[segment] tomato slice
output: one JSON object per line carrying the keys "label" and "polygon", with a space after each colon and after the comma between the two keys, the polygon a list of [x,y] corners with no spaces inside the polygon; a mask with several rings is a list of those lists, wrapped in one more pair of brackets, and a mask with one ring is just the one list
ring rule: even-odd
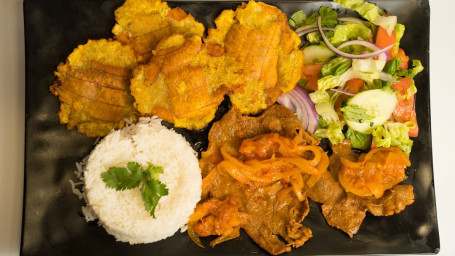
{"label": "tomato slice", "polygon": [[404,69],[404,70],[408,69],[408,66],[409,58],[405,53],[403,49],[399,48],[398,52],[397,57],[400,57],[401,59],[401,66],[400,64],[399,69]]}
{"label": "tomato slice", "polygon": [[[375,44],[380,47],[383,48],[388,47],[386,46],[394,45],[396,41],[396,32],[394,29],[391,35],[389,35],[385,29],[380,26],[378,26],[377,34],[376,35]],[[390,54],[391,58],[394,58],[396,54],[393,54],[393,47],[387,51]]]}
{"label": "tomato slice", "polygon": [[406,98],[401,97],[408,93],[408,89],[412,86],[412,80],[407,77],[401,79],[390,87],[394,89],[397,96],[397,104],[393,112],[393,116],[397,122],[405,123],[411,121],[415,123],[415,127],[411,128],[408,134],[411,137],[417,137],[418,133],[418,127],[415,109],[414,106],[414,95],[413,93]]}
{"label": "tomato slice", "polygon": [[303,68],[302,79],[306,81],[306,84],[305,89],[314,91],[318,89],[318,85],[317,82],[319,78],[318,73],[319,75],[321,68],[325,65],[323,64],[305,64]]}
{"label": "tomato slice", "polygon": [[[343,89],[349,92],[356,93],[360,92],[364,87],[364,82],[363,80],[358,78],[353,78],[355,79],[348,80],[345,84],[344,88]],[[342,102],[348,97],[347,95],[343,94],[341,95],[340,95],[334,105],[334,108],[339,116],[341,120],[343,117],[340,110]]]}

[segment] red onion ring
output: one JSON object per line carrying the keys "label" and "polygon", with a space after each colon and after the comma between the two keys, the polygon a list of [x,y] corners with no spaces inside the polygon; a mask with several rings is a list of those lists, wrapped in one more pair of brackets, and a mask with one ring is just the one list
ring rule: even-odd
{"label": "red onion ring", "polygon": [[362,25],[365,25],[364,21],[363,21],[360,19],[352,17],[339,17],[338,20],[344,22],[350,22]]}
{"label": "red onion ring", "polygon": [[383,72],[380,72],[380,76],[379,79],[383,81],[391,83],[395,83],[397,82],[395,78],[391,75],[387,73]]}
{"label": "red onion ring", "polygon": [[278,97],[277,102],[287,108],[296,113],[297,117],[302,123],[303,128],[309,132],[313,134],[316,130],[318,125],[319,117],[316,111],[314,104],[311,100],[308,94],[304,89],[297,85],[292,91],[286,94],[283,94]]}
{"label": "red onion ring", "polygon": [[333,88],[331,88],[331,90],[337,92],[350,96],[354,96],[356,94],[345,90]]}
{"label": "red onion ring", "polygon": [[[302,27],[296,30],[295,31],[299,37],[311,32],[318,31],[318,27],[315,25],[312,25],[308,26]],[[323,30],[331,31],[335,31],[335,29],[334,28],[326,27],[322,27]]]}
{"label": "red onion ring", "polygon": [[[363,40],[353,40],[343,43],[336,48],[340,50],[343,48],[352,45],[360,45],[368,48],[373,51],[377,51],[384,50],[378,46],[373,43]],[[386,51],[379,54],[378,57],[381,60],[387,61],[390,57],[389,53]],[[390,48],[394,46],[393,45],[389,46],[388,47],[391,47],[387,49],[391,49]],[[387,47],[386,48],[383,48],[386,49]]]}
{"label": "red onion ring", "polygon": [[318,20],[318,28],[322,38],[327,47],[335,53],[340,56],[351,59],[365,59],[375,57],[385,52],[391,48],[394,46],[392,45],[388,46],[382,49],[376,51],[372,53],[370,53],[358,55],[346,53],[334,47],[329,41],[323,32],[322,26],[321,23],[321,18],[319,15]]}

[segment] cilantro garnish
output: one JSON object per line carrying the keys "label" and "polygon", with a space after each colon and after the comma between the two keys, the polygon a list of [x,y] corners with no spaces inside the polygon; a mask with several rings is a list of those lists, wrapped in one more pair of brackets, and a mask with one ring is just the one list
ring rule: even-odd
{"label": "cilantro garnish", "polygon": [[128,162],[126,167],[112,167],[107,171],[102,173],[101,176],[107,187],[113,188],[118,191],[140,187],[142,198],[144,202],[145,209],[155,218],[155,214],[154,213],[157,205],[161,197],[168,195],[168,190],[165,184],[161,183],[158,179],[159,175],[163,173],[163,168],[149,163],[147,169],[144,170],[138,162]]}
{"label": "cilantro garnish", "polygon": [[373,116],[372,116],[368,114],[366,109],[360,106],[356,105],[345,105],[347,106],[341,108],[341,112],[343,112],[343,115],[346,120],[352,121],[360,123],[364,122],[364,121],[373,119]]}

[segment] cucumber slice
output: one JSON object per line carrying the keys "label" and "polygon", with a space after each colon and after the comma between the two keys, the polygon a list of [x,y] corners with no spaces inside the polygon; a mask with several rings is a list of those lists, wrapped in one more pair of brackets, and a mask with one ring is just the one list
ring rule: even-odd
{"label": "cucumber slice", "polygon": [[304,64],[318,64],[327,63],[331,57],[335,56],[335,53],[333,52],[328,48],[322,45],[311,45],[303,49],[304,55]]}
{"label": "cucumber slice", "polygon": [[346,117],[344,112],[343,115],[345,118],[347,125],[354,130],[368,134],[369,134],[373,131],[375,127],[379,126],[386,122],[390,117],[397,103],[395,92],[381,89],[376,89],[374,90],[369,90],[358,93],[347,102],[347,106],[353,106],[363,108],[366,112],[370,118],[361,121],[361,122],[354,120],[348,120],[347,115]]}

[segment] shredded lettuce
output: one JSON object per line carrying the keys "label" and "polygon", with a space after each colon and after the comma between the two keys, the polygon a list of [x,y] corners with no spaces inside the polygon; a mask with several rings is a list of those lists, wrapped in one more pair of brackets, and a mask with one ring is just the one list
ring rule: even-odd
{"label": "shredded lettuce", "polygon": [[362,0],[335,0],[333,1],[339,4],[343,7],[357,12],[363,17],[368,20],[368,21],[373,22],[375,21],[377,17],[384,15],[384,13],[379,7],[374,4],[366,2]]}
{"label": "shredded lettuce", "polygon": [[336,47],[342,43],[349,41],[349,40],[358,39],[360,38],[367,41],[371,41],[373,36],[372,32],[367,26],[355,23],[348,23],[350,24],[340,25],[336,26],[333,37],[332,37],[330,42]]}
{"label": "shredded lettuce", "polygon": [[404,76],[408,77],[412,79],[419,73],[424,70],[423,66],[420,61],[415,59],[416,60],[412,60],[412,64],[413,68],[412,69],[402,70],[398,70],[396,73],[397,77],[398,76],[404,77]]}
{"label": "shredded lettuce", "polygon": [[318,85],[318,90],[327,90],[332,88],[343,87],[346,82],[351,79],[355,78],[355,74],[350,67],[347,71],[340,75],[329,75],[322,78],[317,81]]}
{"label": "shredded lettuce", "polygon": [[420,61],[421,60],[412,60],[412,64],[413,68],[405,70],[397,70],[394,74],[396,78],[405,77],[407,77],[411,79],[411,85],[408,89],[405,95],[399,95],[400,98],[404,99],[408,99],[412,96],[417,92],[417,88],[416,88],[414,79],[413,78],[424,69]]}
{"label": "shredded lettuce", "polygon": [[322,78],[317,81],[319,90],[327,90],[332,88],[343,87],[347,81],[355,78],[359,78],[363,80],[368,84],[373,84],[375,80],[379,79],[380,73],[385,65],[385,61],[381,60],[367,59],[352,59],[352,67],[348,69],[340,75],[329,75]]}
{"label": "shredded lettuce", "polygon": [[291,15],[291,17],[288,22],[291,27],[297,28],[310,25],[316,25],[318,17],[321,16],[321,22],[322,26],[329,27],[334,27],[338,25],[338,16],[337,11],[325,6],[321,6],[318,12],[315,12],[308,16],[306,14],[303,10],[298,11]]}
{"label": "shredded lettuce", "polygon": [[403,37],[405,30],[405,26],[402,24],[397,23],[395,26],[396,35],[396,39],[392,52],[393,55],[396,55],[398,53],[401,39]]}
{"label": "shredded lettuce", "polygon": [[387,122],[382,125],[375,128],[372,134],[374,140],[375,146],[380,147],[385,147],[387,148],[393,146],[398,146],[409,156],[412,148],[413,142],[408,135],[409,129],[407,125],[403,123],[393,122]]}
{"label": "shredded lettuce", "polygon": [[396,26],[397,22],[397,17],[395,16],[380,16],[376,18],[376,19],[373,23],[376,25],[383,27],[387,32],[389,36],[391,35]]}
{"label": "shredded lettuce", "polygon": [[402,62],[400,57],[395,57],[397,58],[391,59],[386,63],[386,64],[383,69],[383,72],[387,73],[391,75],[394,75],[398,69]]}
{"label": "shredded lettuce", "polygon": [[370,148],[372,140],[372,136],[369,134],[362,133],[354,130],[350,128],[348,128],[345,134],[344,133],[345,137],[351,141],[351,147],[363,150],[367,150]]}
{"label": "shredded lettuce", "polygon": [[327,75],[332,75],[337,76],[342,74],[347,71],[350,67],[352,62],[351,59],[347,59],[340,56],[339,56],[337,57],[336,57],[331,60],[321,68],[321,73],[322,77],[329,76]]}
{"label": "shredded lettuce", "polygon": [[[319,10],[319,14],[321,17],[321,25],[323,26],[330,27],[334,27],[338,25],[338,12],[328,7],[322,6]],[[316,22],[314,23],[317,23],[317,19],[316,17]]]}
{"label": "shredded lettuce", "polygon": [[317,112],[320,117],[320,120],[318,128],[315,134],[314,134],[318,139],[327,138],[331,141],[332,144],[337,144],[343,141],[344,137],[342,131],[344,124],[339,118],[330,99],[331,97],[327,91],[316,91],[310,94],[311,100],[315,103],[315,107]]}
{"label": "shredded lettuce", "polygon": [[384,60],[364,59],[353,59],[352,63],[352,67],[353,71],[361,73],[366,73],[363,75],[368,75],[369,79],[366,81],[372,82],[373,79],[375,79],[379,78],[379,74],[383,69],[386,63]]}
{"label": "shredded lettuce", "polygon": [[361,0],[333,0],[339,4],[343,7],[357,12],[364,18],[376,25],[384,28],[390,36],[393,31],[397,22],[397,16],[388,16],[384,17],[383,15],[385,14],[379,7],[374,4]]}
{"label": "shredded lettuce", "polygon": [[291,27],[297,28],[301,27],[305,25],[305,21],[307,17],[306,13],[302,10],[300,10],[291,15],[291,16],[288,22]]}

